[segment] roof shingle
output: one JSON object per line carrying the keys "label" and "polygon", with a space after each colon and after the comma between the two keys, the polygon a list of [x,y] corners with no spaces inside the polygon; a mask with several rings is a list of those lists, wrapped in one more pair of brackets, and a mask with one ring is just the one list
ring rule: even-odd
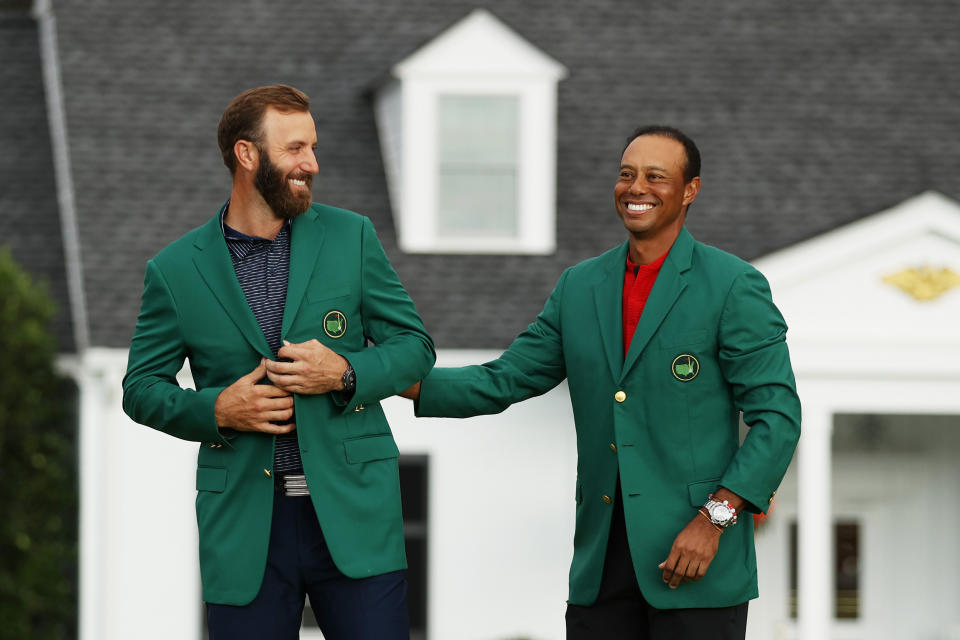
{"label": "roof shingle", "polygon": [[621,242],[624,234],[612,208],[612,186],[624,137],[639,124],[655,122],[677,125],[697,140],[704,157],[703,188],[688,224],[696,237],[750,259],[880,210],[930,188],[959,199],[957,132],[960,128],[959,11],[940,0],[820,0],[805,3],[691,2],[656,4],[601,0],[584,3],[492,0],[482,5],[571,71],[560,85],[557,166],[558,252],[547,257],[407,255],[398,251],[368,89],[388,68],[473,9],[474,4],[458,0],[359,0],[349,3],[290,0],[280,10],[259,0],[214,3],[179,0],[100,1],[56,5],[92,343],[123,348],[129,341],[138,308],[144,261],[167,243],[212,215],[228,194],[229,179],[217,152],[214,128],[231,96],[254,85],[286,81],[311,95],[318,124],[321,173],[316,182],[316,199],[369,215],[439,347],[503,347],[535,316],[563,268]]}

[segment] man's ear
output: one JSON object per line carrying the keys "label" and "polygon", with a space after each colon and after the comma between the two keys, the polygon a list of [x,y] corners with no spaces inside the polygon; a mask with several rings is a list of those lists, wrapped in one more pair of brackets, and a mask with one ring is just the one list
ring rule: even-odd
{"label": "man's ear", "polygon": [[688,206],[695,200],[700,190],[701,184],[701,179],[698,175],[684,186],[683,205]]}
{"label": "man's ear", "polygon": [[238,166],[243,168],[251,172],[255,172],[259,165],[259,151],[257,147],[253,142],[246,140],[238,140],[235,144],[233,150]]}

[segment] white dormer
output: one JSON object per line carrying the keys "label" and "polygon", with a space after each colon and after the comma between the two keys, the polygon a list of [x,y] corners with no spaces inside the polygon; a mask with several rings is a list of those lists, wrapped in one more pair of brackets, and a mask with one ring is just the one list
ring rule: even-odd
{"label": "white dormer", "polygon": [[376,91],[375,112],[400,248],[410,253],[477,253],[550,254],[556,249],[556,86],[567,70],[521,37],[489,12],[478,8],[392,68],[389,80]]}

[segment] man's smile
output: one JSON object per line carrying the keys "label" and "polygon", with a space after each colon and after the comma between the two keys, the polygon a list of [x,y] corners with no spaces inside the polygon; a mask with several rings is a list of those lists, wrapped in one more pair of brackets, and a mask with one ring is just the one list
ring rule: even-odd
{"label": "man's smile", "polygon": [[312,181],[310,176],[300,176],[298,177],[292,177],[288,178],[288,182],[291,184],[294,191],[301,190],[309,190],[311,186]]}

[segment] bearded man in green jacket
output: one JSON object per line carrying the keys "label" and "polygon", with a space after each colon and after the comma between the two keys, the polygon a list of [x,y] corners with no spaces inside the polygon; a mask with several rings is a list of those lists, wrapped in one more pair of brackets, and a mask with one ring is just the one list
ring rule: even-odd
{"label": "bearded man in green jacket", "polygon": [[[567,378],[577,432],[576,526],[566,622],[568,640],[639,639],[666,640],[743,639],[748,601],[758,595],[751,512],[765,512],[792,458],[800,434],[800,406],[785,339],[786,327],[763,276],[743,260],[694,240],[684,226],[686,212],[700,191],[700,153],[691,139],[675,128],[656,126],[635,130],[623,152],[614,191],[616,209],[629,235],[624,244],[566,270],[539,316],[496,361],[454,369],[437,368],[402,395],[415,399],[417,416],[465,417],[500,412],[513,403],[541,394]],[[739,415],[751,429],[740,444]]]}
{"label": "bearded man in green jacket", "polygon": [[[297,639],[306,594],[321,629],[328,640],[404,640],[409,637],[404,545],[397,459],[399,453],[379,403],[427,374],[435,359],[433,347],[414,306],[392,268],[368,219],[351,212],[311,202],[311,179],[319,170],[315,152],[317,137],[307,96],[292,87],[277,85],[248,90],[235,98],[224,112],[217,132],[222,156],[234,179],[230,199],[206,224],[184,235],[147,262],[144,292],[124,382],[123,407],[133,420],[200,445],[196,478],[201,577],[211,640]],[[175,376],[187,358],[197,390],[180,388]]]}

